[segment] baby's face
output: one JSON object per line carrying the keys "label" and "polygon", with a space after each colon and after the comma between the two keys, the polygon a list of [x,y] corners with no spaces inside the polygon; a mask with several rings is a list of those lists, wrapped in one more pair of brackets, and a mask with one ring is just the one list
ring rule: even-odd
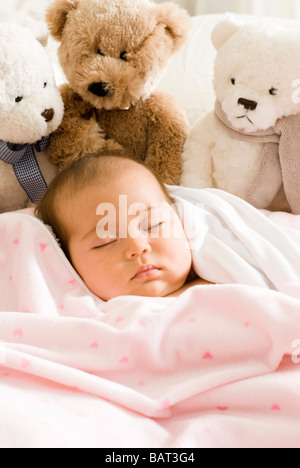
{"label": "baby's face", "polygon": [[189,245],[180,220],[166,198],[154,176],[141,166],[127,172],[104,186],[94,185],[73,196],[72,200],[66,200],[60,210],[68,214],[61,218],[69,234],[68,251],[74,267],[92,292],[100,298],[106,301],[118,296],[130,295],[141,296],[164,297],[180,289],[185,283],[191,268],[192,260]]}

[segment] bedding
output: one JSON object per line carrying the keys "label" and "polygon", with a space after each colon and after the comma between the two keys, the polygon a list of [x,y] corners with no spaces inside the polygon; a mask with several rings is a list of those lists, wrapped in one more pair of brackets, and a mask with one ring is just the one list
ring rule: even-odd
{"label": "bedding", "polygon": [[[194,268],[199,275],[224,284],[191,288],[178,298],[159,298],[119,297],[105,304],[91,293],[68,262],[49,230],[32,216],[31,210],[0,215],[0,447],[107,447],[209,448],[222,447],[300,447],[300,290],[299,281],[300,217],[282,213],[259,212],[231,196],[217,191],[197,191],[176,188],[173,194],[182,210],[183,221],[193,249]],[[159,88],[174,95],[186,110],[191,125],[215,104],[212,83],[214,52],[209,35],[220,16],[209,15],[192,19],[190,37],[181,53],[174,57]],[[0,20],[22,22],[28,13],[42,21],[49,0],[1,0]],[[56,43],[50,38],[48,49],[52,58],[58,86],[65,81],[56,56]]]}
{"label": "bedding", "polygon": [[198,274],[214,277],[227,284],[193,287],[177,298],[120,297],[105,303],[90,293],[64,255],[49,229],[32,216],[32,209],[0,215],[0,415],[0,447],[13,447],[296,447],[300,447],[300,271],[300,244],[299,217],[287,214],[283,226],[244,202],[222,191],[171,188],[178,211],[182,213],[184,225],[191,242],[194,268]]}

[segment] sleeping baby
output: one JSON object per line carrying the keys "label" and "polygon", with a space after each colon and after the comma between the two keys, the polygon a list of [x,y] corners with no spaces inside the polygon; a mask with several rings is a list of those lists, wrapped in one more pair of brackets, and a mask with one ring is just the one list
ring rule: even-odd
{"label": "sleeping baby", "polygon": [[176,297],[192,286],[209,283],[199,278],[193,282],[192,257],[191,250],[182,224],[172,200],[166,188],[155,173],[144,164],[122,156],[103,156],[89,155],[71,165],[57,176],[51,185],[36,210],[36,216],[52,228],[66,255],[90,290],[102,300],[107,301],[118,296],[128,295],[158,297]]}

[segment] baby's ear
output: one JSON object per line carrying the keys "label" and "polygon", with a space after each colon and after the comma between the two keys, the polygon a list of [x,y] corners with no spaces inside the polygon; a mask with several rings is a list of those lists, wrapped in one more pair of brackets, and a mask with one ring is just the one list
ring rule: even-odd
{"label": "baby's ear", "polygon": [[190,18],[187,11],[170,2],[167,2],[157,6],[157,24],[164,24],[165,26],[166,33],[170,35],[173,39],[174,47],[173,52],[175,53],[184,43],[186,41],[190,26]]}
{"label": "baby's ear", "polygon": [[80,0],[55,0],[51,6],[48,9],[46,13],[46,21],[52,36],[58,41],[61,41],[62,35],[64,30],[68,15],[70,12],[77,9]]}

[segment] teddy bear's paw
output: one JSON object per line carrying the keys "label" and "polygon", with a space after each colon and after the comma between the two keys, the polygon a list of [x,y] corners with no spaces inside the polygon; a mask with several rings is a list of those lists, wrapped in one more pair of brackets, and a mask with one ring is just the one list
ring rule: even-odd
{"label": "teddy bear's paw", "polygon": [[171,174],[169,171],[165,171],[167,172],[161,174],[161,177],[164,183],[168,185],[179,185],[180,183],[181,174],[180,171],[176,170],[175,173]]}
{"label": "teddy bear's paw", "polygon": [[149,158],[145,161],[147,165],[153,168],[160,177],[165,184],[172,185],[179,185],[181,177],[181,166],[180,161],[174,162],[176,161],[169,161],[168,164],[165,162],[151,161]]}
{"label": "teddy bear's paw", "polygon": [[71,118],[67,119],[64,117],[62,124],[57,131],[52,134],[49,147],[47,152],[51,163],[56,165],[60,168],[67,165],[73,161],[90,153],[95,153],[99,152],[106,142],[104,134],[95,120],[86,120],[78,118]]}
{"label": "teddy bear's paw", "polygon": [[72,89],[69,84],[63,84],[60,88],[60,92],[63,100],[65,109],[64,118],[68,117],[69,118],[76,118],[74,117],[82,118],[89,121],[92,117],[96,118],[95,114],[95,110],[93,106],[83,100],[81,96]]}
{"label": "teddy bear's paw", "polygon": [[105,153],[108,155],[127,156],[131,156],[125,148],[115,141],[111,139],[107,139],[109,140],[106,140],[101,150],[101,153]]}
{"label": "teddy bear's paw", "polygon": [[89,153],[96,153],[102,150],[106,143],[105,135],[101,128],[96,121],[92,120],[86,121],[82,120],[81,124],[79,129],[81,134],[80,138],[81,144],[81,152],[80,156]]}
{"label": "teddy bear's paw", "polygon": [[84,103],[83,99],[81,98],[79,94],[74,91],[68,83],[64,83],[66,84],[61,85],[59,89],[62,98],[66,109],[72,108],[76,108]]}

